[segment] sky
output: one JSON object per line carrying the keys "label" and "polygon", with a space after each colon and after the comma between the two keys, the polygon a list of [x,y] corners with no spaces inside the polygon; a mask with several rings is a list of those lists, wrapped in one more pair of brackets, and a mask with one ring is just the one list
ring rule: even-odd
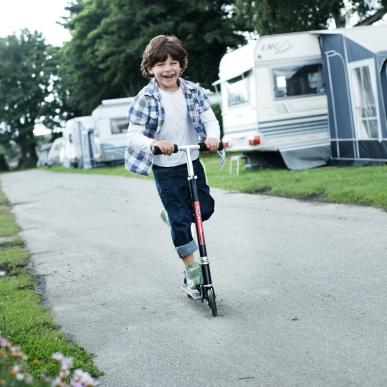
{"label": "sky", "polygon": [[68,12],[64,9],[70,0],[0,0],[0,37],[4,37],[18,31],[23,28],[27,28],[30,30],[36,30],[43,33],[48,43],[55,45],[62,45],[64,41],[70,40],[70,36],[69,32],[57,23],[63,16],[67,16]]}

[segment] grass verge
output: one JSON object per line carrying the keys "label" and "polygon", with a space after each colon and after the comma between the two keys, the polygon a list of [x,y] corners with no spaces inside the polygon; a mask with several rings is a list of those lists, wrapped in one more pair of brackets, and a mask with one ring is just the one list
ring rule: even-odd
{"label": "grass verge", "polygon": [[35,290],[35,280],[28,268],[29,253],[24,245],[24,241],[18,236],[19,228],[16,224],[5,196],[0,187],[0,335],[11,341],[15,345],[20,346],[23,352],[27,354],[29,358],[27,364],[28,370],[33,376],[38,377],[42,374],[50,376],[57,375],[60,366],[58,362],[50,358],[54,352],[60,352],[74,359],[74,368],[80,368],[96,377],[100,376],[100,372],[93,363],[91,354],[87,353],[82,347],[68,339],[65,335],[61,333],[49,312],[42,304],[42,300]]}
{"label": "grass verge", "polygon": [[[219,170],[219,158],[215,155],[203,155],[201,159],[206,167],[207,176],[210,186],[248,193],[259,193],[270,195],[328,202],[358,205],[367,205],[382,208],[387,208],[387,166],[345,167],[325,167],[300,171],[292,171],[285,169],[245,169],[242,164],[239,176],[234,174],[230,176],[228,162],[223,170]],[[123,166],[107,167],[88,170],[82,170],[66,168],[59,166],[44,169],[59,172],[101,174],[137,177],[137,175],[128,173]]]}

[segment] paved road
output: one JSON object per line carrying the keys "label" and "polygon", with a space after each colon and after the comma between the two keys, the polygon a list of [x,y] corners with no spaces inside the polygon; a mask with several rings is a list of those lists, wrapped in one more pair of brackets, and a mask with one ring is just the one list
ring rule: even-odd
{"label": "paved road", "polygon": [[387,246],[386,242],[387,214],[377,209],[311,203],[213,190],[217,203],[217,212],[205,226],[208,249],[218,296],[219,318],[212,318],[208,307],[189,300],[179,288],[181,265],[172,248],[168,230],[158,218],[160,203],[151,181],[116,177],[28,171],[0,175],[1,183],[12,204],[32,256],[34,269],[44,278],[47,303],[63,330],[96,355],[96,363],[106,374],[101,380],[103,386],[383,386],[387,383]]}

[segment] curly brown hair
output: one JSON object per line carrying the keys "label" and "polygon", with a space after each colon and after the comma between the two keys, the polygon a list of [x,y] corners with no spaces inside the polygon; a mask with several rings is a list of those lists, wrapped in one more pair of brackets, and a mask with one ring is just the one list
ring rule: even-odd
{"label": "curly brown hair", "polygon": [[167,59],[168,55],[170,55],[172,59],[177,60],[179,63],[183,73],[187,67],[188,61],[187,57],[187,53],[183,46],[181,42],[176,36],[170,35],[158,35],[150,40],[144,51],[142,60],[140,68],[141,72],[144,77],[152,78],[154,76],[149,73],[148,69],[153,67],[156,63],[164,61]]}

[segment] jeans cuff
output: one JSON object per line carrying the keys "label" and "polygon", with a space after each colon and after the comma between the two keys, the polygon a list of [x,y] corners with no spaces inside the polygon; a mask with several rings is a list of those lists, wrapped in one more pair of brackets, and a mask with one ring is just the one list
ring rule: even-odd
{"label": "jeans cuff", "polygon": [[197,252],[198,247],[195,241],[193,240],[191,240],[191,241],[184,245],[176,247],[176,250],[181,258],[193,254],[196,250]]}

